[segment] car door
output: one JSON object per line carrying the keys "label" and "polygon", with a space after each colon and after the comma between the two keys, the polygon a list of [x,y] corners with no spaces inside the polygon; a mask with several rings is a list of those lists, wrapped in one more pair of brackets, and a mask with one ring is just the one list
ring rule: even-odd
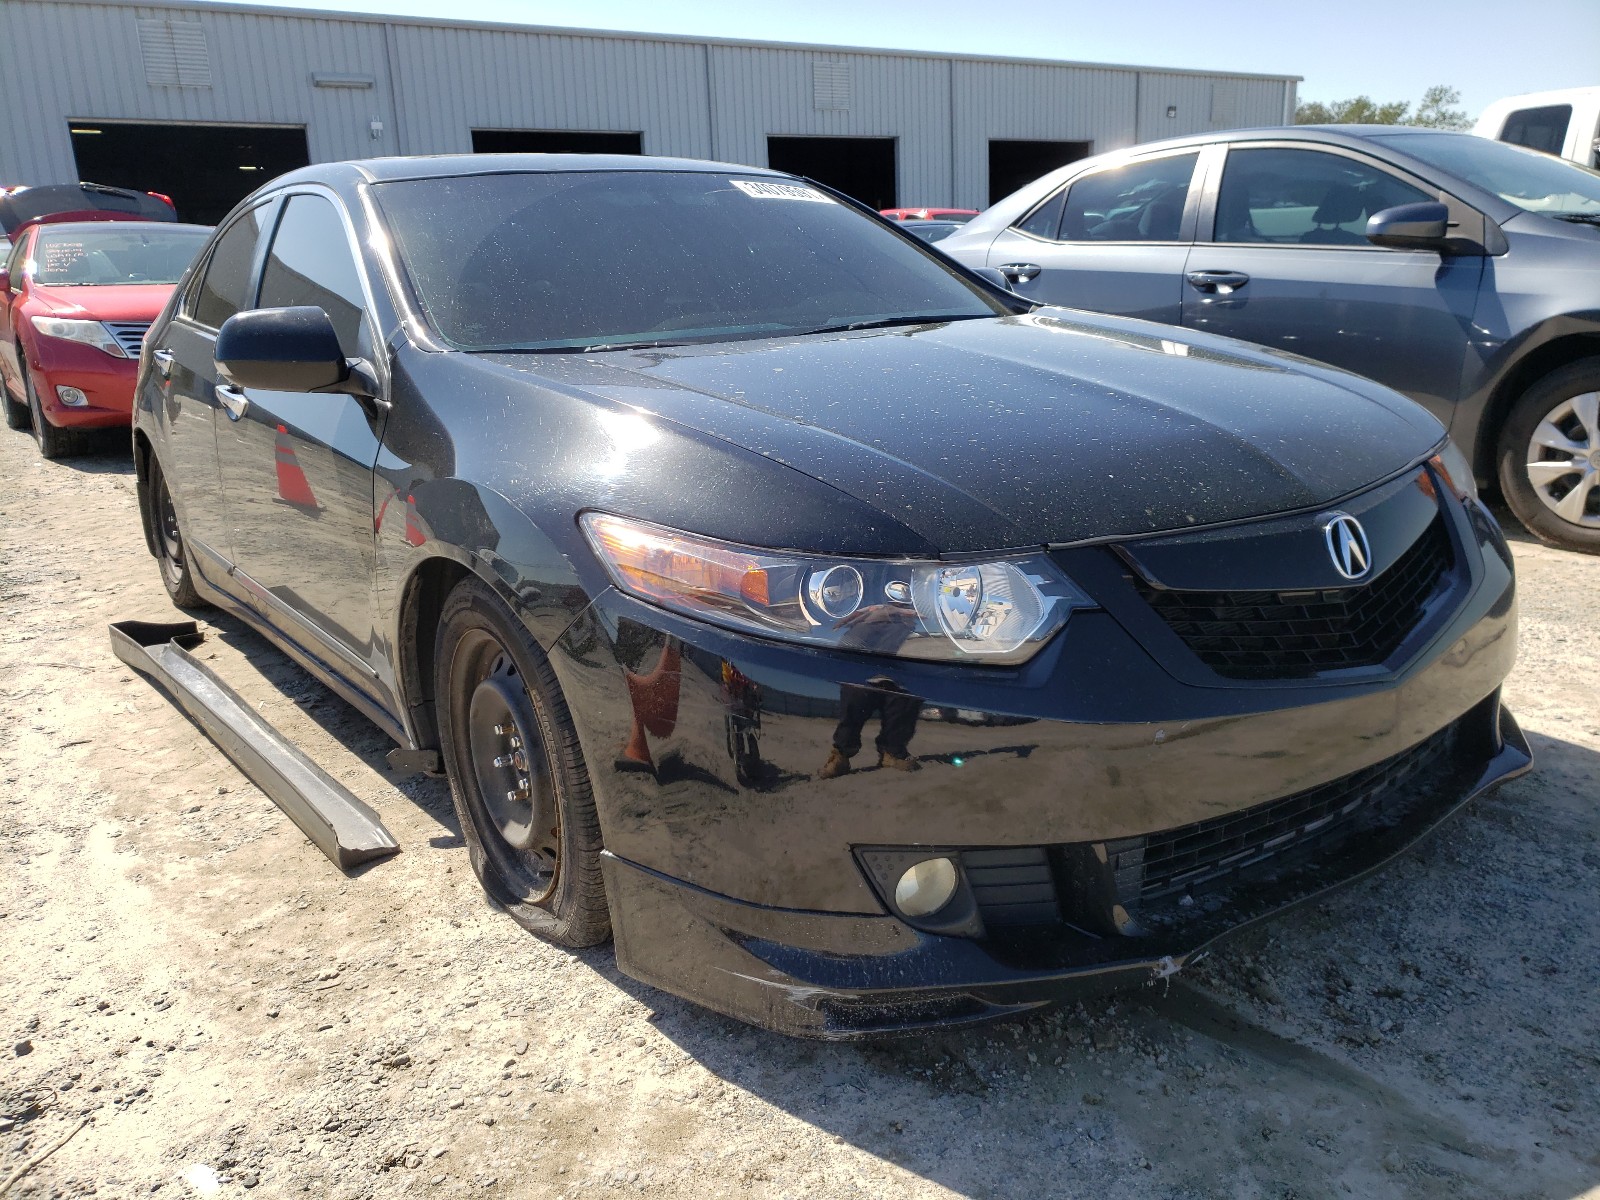
{"label": "car door", "polygon": [[996,238],[989,249],[987,265],[1003,272],[1018,293],[1048,303],[1177,324],[1181,320],[1182,276],[1197,215],[1199,189],[1194,186],[1202,149],[1192,148],[1106,166],[1076,176]]}
{"label": "car door", "polygon": [[1201,237],[1188,255],[1183,300],[1184,325],[1292,352],[1368,376],[1419,400],[1448,424],[1459,390],[1483,266],[1482,254],[1382,248],[1366,241],[1366,220],[1382,208],[1445,199],[1455,217],[1461,205],[1425,183],[1356,152],[1301,144],[1231,145],[1201,217]]}
{"label": "car door", "polygon": [[193,273],[174,314],[151,349],[151,370],[144,387],[159,389],[152,402],[161,406],[165,415],[165,444],[159,448],[160,461],[183,528],[186,545],[197,568],[218,587],[223,586],[233,557],[218,465],[217,430],[220,380],[216,372],[213,352],[217,331],[226,319],[250,304],[260,255],[265,249],[264,232],[278,205],[269,200],[235,216],[212,241],[204,263]]}
{"label": "car door", "polygon": [[36,229],[29,229],[19,234],[16,243],[11,246],[6,262],[8,277],[7,287],[0,294],[0,375],[18,398],[22,397],[20,340],[14,327],[23,298],[25,283],[25,264],[29,246],[36,233]]}
{"label": "car door", "polygon": [[[387,703],[376,682],[372,588],[375,547],[373,471],[387,410],[385,401],[340,395],[226,388],[223,392],[224,416],[218,423],[219,460],[238,581],[274,627],[343,676]],[[302,190],[286,196],[262,264],[255,308],[316,305],[331,317],[346,357],[380,361],[365,280],[345,215],[332,195]]]}

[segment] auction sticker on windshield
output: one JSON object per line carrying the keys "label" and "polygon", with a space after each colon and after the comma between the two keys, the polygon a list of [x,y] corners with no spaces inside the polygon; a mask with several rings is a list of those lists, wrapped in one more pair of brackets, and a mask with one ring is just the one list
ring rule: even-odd
{"label": "auction sticker on windshield", "polygon": [[805,186],[793,184],[759,181],[731,180],[734,186],[752,197],[761,198],[784,199],[831,203],[831,199],[823,194]]}

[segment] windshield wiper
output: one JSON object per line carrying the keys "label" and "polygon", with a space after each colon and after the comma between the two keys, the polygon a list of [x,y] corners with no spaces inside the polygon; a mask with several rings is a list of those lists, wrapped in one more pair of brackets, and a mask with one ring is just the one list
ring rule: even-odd
{"label": "windshield wiper", "polygon": [[1594,213],[1569,213],[1553,214],[1557,219],[1574,223],[1585,223],[1595,225],[1600,225],[1600,212]]}
{"label": "windshield wiper", "polygon": [[960,314],[906,314],[898,316],[826,325],[798,332],[800,336],[862,330],[907,325],[938,323],[972,319],[980,319],[997,314],[984,314],[964,313]]}

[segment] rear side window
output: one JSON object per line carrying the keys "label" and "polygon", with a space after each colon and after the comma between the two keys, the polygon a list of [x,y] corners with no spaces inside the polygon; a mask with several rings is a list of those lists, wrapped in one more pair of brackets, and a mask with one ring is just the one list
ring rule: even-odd
{"label": "rear side window", "polygon": [[1265,148],[1229,150],[1217,202],[1215,237],[1217,242],[1304,245],[1369,245],[1364,236],[1368,217],[1392,206],[1438,199],[1369,164],[1343,156],[1310,150]]}
{"label": "rear side window", "polygon": [[1506,119],[1499,140],[1559,156],[1564,148],[1572,112],[1572,105],[1554,105],[1513,111]]}
{"label": "rear side window", "polygon": [[294,195],[288,200],[263,269],[259,305],[264,308],[312,305],[323,309],[331,319],[346,357],[360,357],[360,333],[365,301],[359,274],[342,221],[332,202],[318,195]]}
{"label": "rear side window", "polygon": [[1036,208],[1023,220],[1015,226],[1017,230],[1034,236],[1053,240],[1057,238],[1065,194],[1065,188],[1058,191]]}
{"label": "rear side window", "polygon": [[1178,238],[1188,190],[1198,158],[1198,152],[1135,162],[1079,178],[1071,184],[1066,194],[1058,238],[1064,241],[1172,241]]}
{"label": "rear side window", "polygon": [[194,320],[210,328],[219,328],[234,313],[251,306],[252,269],[261,232],[261,223],[271,205],[261,205],[242,215],[224,232],[215,244],[201,282],[194,296],[191,314]]}

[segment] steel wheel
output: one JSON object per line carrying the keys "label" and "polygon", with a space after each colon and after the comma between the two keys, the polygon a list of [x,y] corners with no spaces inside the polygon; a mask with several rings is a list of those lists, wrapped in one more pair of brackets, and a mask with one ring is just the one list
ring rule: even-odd
{"label": "steel wheel", "polygon": [[156,555],[164,585],[173,603],[182,608],[206,607],[195,586],[175,505],[159,463],[152,455],[149,491],[150,516]]}
{"label": "steel wheel", "polygon": [[509,655],[490,632],[479,630],[464,637],[457,647],[455,673],[463,690],[471,684],[467,724],[467,749],[482,807],[477,821],[479,836],[501,879],[513,888],[517,902],[536,905],[546,900],[557,886],[561,865],[559,809],[554,794],[546,750],[532,702]]}
{"label": "steel wheel", "polygon": [[1528,442],[1526,465],[1529,481],[1537,498],[1562,520],[1584,528],[1600,529],[1600,391],[1591,391],[1562,400],[1538,424]]}
{"label": "steel wheel", "polygon": [[571,715],[549,660],[505,602],[482,580],[469,576],[455,586],[443,606],[435,639],[435,701],[441,750],[469,860],[485,891],[525,928],[568,947],[591,946],[611,936],[601,861],[603,845],[593,792]]}

